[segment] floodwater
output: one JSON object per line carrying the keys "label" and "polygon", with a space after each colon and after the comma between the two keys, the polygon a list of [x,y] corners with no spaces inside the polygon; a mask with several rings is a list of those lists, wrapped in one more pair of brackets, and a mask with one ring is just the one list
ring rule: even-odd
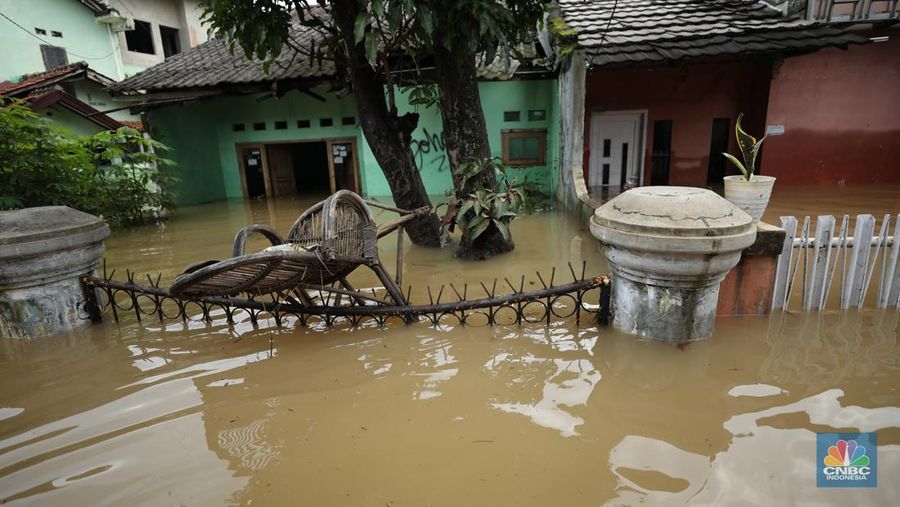
{"label": "floodwater", "polygon": [[[639,340],[611,329],[567,322],[517,327],[430,327],[422,325],[336,330],[168,323],[103,322],[66,335],[27,342],[0,340],[0,499],[12,505],[635,505],[899,505],[900,467],[900,311],[789,313],[767,318],[719,318],[714,338],[682,347]],[[284,232],[310,200],[217,203],[184,209],[167,225],[116,232],[109,243],[108,269],[162,272],[164,286],[188,263],[229,256],[232,236],[244,224],[262,221]],[[586,262],[591,273],[606,272],[601,253],[579,220],[558,211],[521,218],[513,225],[516,252],[484,263],[454,261],[452,252],[405,248],[405,281],[416,285],[479,281]],[[870,489],[818,489],[815,484],[817,431],[877,431],[878,487]],[[897,212],[900,191],[838,189],[819,192],[818,200],[776,190],[774,214]],[[382,259],[393,269],[394,243],[390,237],[382,243]]]}

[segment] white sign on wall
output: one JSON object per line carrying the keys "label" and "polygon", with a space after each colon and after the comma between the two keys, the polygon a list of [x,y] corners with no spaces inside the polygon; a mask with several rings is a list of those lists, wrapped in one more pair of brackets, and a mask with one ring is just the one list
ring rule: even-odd
{"label": "white sign on wall", "polygon": [[766,135],[773,136],[779,136],[785,134],[785,129],[784,125],[767,125],[766,130]]}

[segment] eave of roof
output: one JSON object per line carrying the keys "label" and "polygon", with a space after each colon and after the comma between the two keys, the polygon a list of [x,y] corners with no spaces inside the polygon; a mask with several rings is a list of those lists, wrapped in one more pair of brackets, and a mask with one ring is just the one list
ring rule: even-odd
{"label": "eave of roof", "polygon": [[61,90],[51,90],[31,96],[26,99],[31,109],[38,111],[53,106],[58,106],[63,107],[84,118],[106,129],[115,130],[125,125],[81,101],[76,97]]}
{"label": "eave of roof", "polygon": [[822,24],[785,16],[765,3],[754,0],[675,0],[663,2],[649,2],[645,0],[599,0],[588,3],[578,0],[560,0],[560,12],[565,23],[578,32],[578,45],[583,48],[591,65],[599,66],[646,62],[680,60],[685,58],[763,54],[790,54],[815,51],[826,47],[841,47],[869,42],[866,38]]}
{"label": "eave of roof", "polygon": [[96,15],[101,15],[111,10],[111,8],[100,0],[78,0],[82,5],[86,7],[90,10]]}
{"label": "eave of roof", "polygon": [[47,88],[66,81],[85,79],[104,87],[116,83],[112,79],[91,69],[86,62],[77,62],[48,71],[24,75],[18,82],[0,82],[0,96],[9,96],[13,97],[26,95],[37,89]]}

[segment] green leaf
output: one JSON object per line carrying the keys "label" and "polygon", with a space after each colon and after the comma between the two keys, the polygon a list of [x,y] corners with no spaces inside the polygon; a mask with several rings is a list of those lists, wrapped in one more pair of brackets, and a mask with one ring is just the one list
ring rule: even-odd
{"label": "green leaf", "polygon": [[366,33],[366,28],[370,23],[371,19],[371,15],[367,12],[362,12],[355,18],[354,28],[354,32],[355,42],[358,43],[362,41],[365,37]]}
{"label": "green leaf", "polygon": [[728,153],[723,153],[723,155],[735,165],[741,172],[744,176],[748,181],[750,178],[746,169],[742,163],[738,159],[732,155]]}
{"label": "green leaf", "polygon": [[479,217],[480,219],[477,223],[474,221],[469,225],[470,237],[473,241],[486,231],[492,222],[492,221]]}
{"label": "green leaf", "polygon": [[739,115],[735,125],[735,129],[736,139],[744,161],[743,168],[744,166],[743,172],[752,174],[755,168],[755,163],[754,148],[757,142],[756,138],[744,131],[741,124],[743,116],[743,112]]}
{"label": "green leaf", "polygon": [[504,239],[508,241],[510,240],[509,224],[505,222],[498,220],[493,220],[494,224],[500,232]]}

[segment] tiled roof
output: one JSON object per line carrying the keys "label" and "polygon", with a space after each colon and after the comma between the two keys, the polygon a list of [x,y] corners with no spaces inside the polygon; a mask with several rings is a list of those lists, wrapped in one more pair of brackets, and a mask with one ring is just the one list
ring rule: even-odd
{"label": "tiled roof", "polygon": [[[219,39],[211,39],[205,43],[189,49],[168,58],[163,62],[111,86],[110,91],[121,92],[213,87],[231,84],[243,84],[267,82],[278,79],[326,78],[335,75],[335,64],[326,58],[319,61],[301,56],[286,48],[270,67],[268,76],[264,71],[263,61],[256,59],[247,59],[239,45],[235,45],[234,54],[230,53],[227,42]],[[308,48],[313,41],[317,47],[323,37],[316,31],[307,27],[294,26],[289,33],[300,47]]]}
{"label": "tiled roof", "polygon": [[35,91],[51,87],[58,83],[75,79],[87,79],[98,83],[103,86],[107,86],[113,83],[113,80],[90,69],[86,62],[76,62],[52,70],[24,75],[18,82],[0,81],[0,96],[23,96],[31,94]]}
{"label": "tiled roof", "polygon": [[[274,80],[296,79],[325,80],[336,76],[335,64],[327,59],[318,60],[296,53],[286,46],[274,64],[270,66],[268,75],[264,72],[263,61],[256,59],[247,59],[239,45],[235,45],[234,54],[230,52],[227,43],[218,39],[212,39],[205,43],[168,58],[163,62],[141,72],[109,87],[113,93],[148,92],[183,89],[219,87],[229,85],[268,83]],[[514,59],[508,63],[498,56],[488,64],[481,63],[478,70],[478,76],[485,79],[509,79],[520,64]],[[295,25],[291,30],[291,36],[298,47],[307,48],[313,43],[318,48],[323,38],[315,29]]]}
{"label": "tiled roof", "polygon": [[143,125],[141,121],[137,120],[119,120],[119,123],[128,127],[138,130],[143,131]]}
{"label": "tiled roof", "polygon": [[853,43],[865,43],[869,39],[820,24],[786,16],[761,2],[752,0],[560,0],[561,14],[567,25],[578,32],[578,45],[585,49],[591,63],[598,66],[620,63],[672,60],[690,57],[763,53],[789,53],[810,51],[831,46],[843,47]]}

